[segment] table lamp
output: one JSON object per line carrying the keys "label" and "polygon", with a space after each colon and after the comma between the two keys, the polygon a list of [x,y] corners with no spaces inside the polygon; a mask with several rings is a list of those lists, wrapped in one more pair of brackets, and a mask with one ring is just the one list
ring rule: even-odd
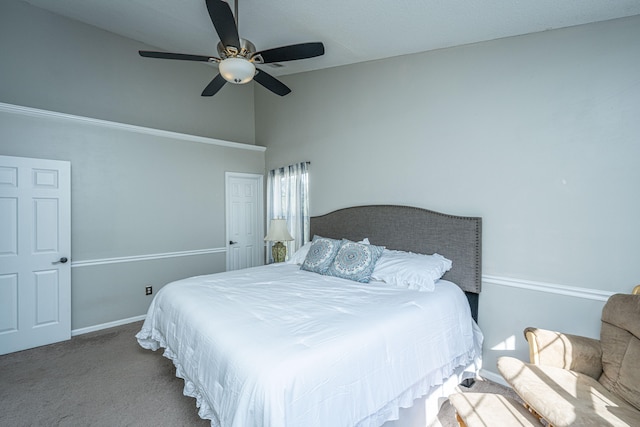
{"label": "table lamp", "polygon": [[281,242],[294,240],[288,231],[287,224],[285,219],[272,219],[270,222],[270,226],[267,234],[264,240],[267,241],[275,242],[272,248],[272,255],[273,259],[276,263],[285,261],[286,255],[286,246]]}

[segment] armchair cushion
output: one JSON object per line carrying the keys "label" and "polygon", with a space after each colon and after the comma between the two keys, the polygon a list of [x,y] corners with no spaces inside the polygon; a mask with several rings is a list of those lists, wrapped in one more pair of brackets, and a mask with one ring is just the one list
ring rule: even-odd
{"label": "armchair cushion", "polygon": [[591,376],[557,367],[528,364],[511,357],[501,357],[498,361],[498,369],[505,379],[531,408],[542,416],[555,427],[578,426],[584,427],[619,426],[640,426],[640,412],[624,400],[611,392]]}
{"label": "armchair cushion", "polygon": [[603,310],[602,317],[601,336],[603,373],[599,380],[601,384],[633,405],[636,409],[640,410],[640,295],[631,295],[617,294],[610,297]]}
{"label": "armchair cushion", "polygon": [[530,362],[539,365],[551,366],[568,369],[588,375],[597,380],[603,371],[601,362],[602,354],[600,342],[595,339],[536,328],[527,327],[524,332],[530,348]]}

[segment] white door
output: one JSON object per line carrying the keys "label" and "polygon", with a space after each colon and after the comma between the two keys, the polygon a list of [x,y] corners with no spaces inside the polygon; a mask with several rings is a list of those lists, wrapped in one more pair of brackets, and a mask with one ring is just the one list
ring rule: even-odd
{"label": "white door", "polygon": [[70,162],[0,156],[0,354],[4,354],[69,339],[71,334],[71,321],[70,222]]}
{"label": "white door", "polygon": [[264,265],[263,189],[263,176],[254,174],[238,173],[227,172],[225,176],[226,180],[226,219],[227,241],[227,270],[233,270]]}

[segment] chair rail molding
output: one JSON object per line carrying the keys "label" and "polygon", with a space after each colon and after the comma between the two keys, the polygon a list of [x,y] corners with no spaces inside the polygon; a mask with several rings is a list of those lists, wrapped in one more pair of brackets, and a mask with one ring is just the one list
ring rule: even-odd
{"label": "chair rail molding", "polygon": [[593,300],[605,302],[616,292],[606,291],[595,289],[577,287],[526,280],[487,275],[482,275],[483,284],[486,284],[516,288],[548,293]]}
{"label": "chair rail molding", "polygon": [[119,263],[144,261],[168,258],[221,253],[226,253],[226,247],[221,247],[217,248],[213,248],[164,253],[148,254],[129,256],[98,259],[92,259],[76,261],[72,261],[71,266],[73,268],[94,266]]}

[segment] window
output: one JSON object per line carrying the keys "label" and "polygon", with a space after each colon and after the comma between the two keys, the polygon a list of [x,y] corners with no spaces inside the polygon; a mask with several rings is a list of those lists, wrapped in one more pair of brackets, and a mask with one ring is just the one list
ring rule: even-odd
{"label": "window", "polygon": [[[267,226],[273,218],[283,218],[287,220],[287,227],[294,240],[290,242],[285,242],[288,254],[292,254],[306,242],[310,240],[309,202],[308,191],[309,169],[310,162],[304,162],[276,169],[270,171],[267,177]],[[267,263],[271,256],[271,242],[267,242]]]}

